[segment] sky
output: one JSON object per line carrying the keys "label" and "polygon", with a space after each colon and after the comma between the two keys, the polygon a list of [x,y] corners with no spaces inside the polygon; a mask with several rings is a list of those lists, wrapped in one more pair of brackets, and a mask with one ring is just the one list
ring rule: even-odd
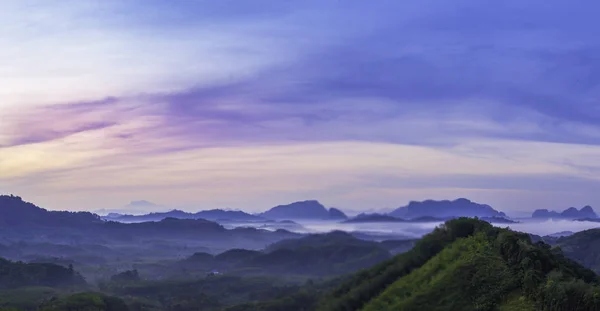
{"label": "sky", "polygon": [[516,216],[540,208],[561,210],[571,206],[600,205],[600,54],[598,1],[516,0],[489,2],[477,0],[336,1],[222,0],[169,1],[149,0],[43,0],[1,1],[0,7],[0,193],[13,193],[46,208],[57,210],[92,210],[118,208],[136,199],[192,211],[217,207],[261,211],[275,205],[315,198],[327,205],[355,211],[401,207],[412,200],[469,198]]}

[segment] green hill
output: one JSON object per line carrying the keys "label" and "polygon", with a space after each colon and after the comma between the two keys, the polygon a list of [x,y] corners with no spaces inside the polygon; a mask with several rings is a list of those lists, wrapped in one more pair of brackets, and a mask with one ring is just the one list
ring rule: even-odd
{"label": "green hill", "polygon": [[357,274],[323,297],[317,309],[322,311],[391,310],[451,310],[464,311],[473,310],[506,311],[535,310],[600,310],[600,291],[596,274],[564,256],[559,249],[552,249],[544,243],[532,243],[528,235],[493,227],[489,223],[474,219],[462,218],[450,221],[419,241],[412,250]]}
{"label": "green hill", "polygon": [[568,257],[593,270],[597,273],[600,273],[600,229],[590,229],[557,239],[556,243]]}

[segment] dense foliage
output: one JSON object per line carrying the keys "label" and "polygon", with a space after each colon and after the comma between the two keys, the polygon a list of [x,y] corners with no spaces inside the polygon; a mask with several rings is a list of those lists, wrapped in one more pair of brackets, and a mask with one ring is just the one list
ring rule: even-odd
{"label": "dense foliage", "polygon": [[32,263],[14,262],[0,258],[0,289],[12,289],[27,286],[48,286],[52,287],[63,286],[80,286],[85,285],[84,279],[71,268],[66,268],[55,264],[39,263]]}
{"label": "dense foliage", "polygon": [[39,310],[44,311],[129,311],[130,307],[121,299],[105,295],[100,293],[86,292],[82,293],[79,293],[60,298],[54,297],[40,305]]}
{"label": "dense foliage", "polygon": [[600,273],[600,230],[596,229],[592,229],[576,233],[569,236],[560,238],[555,242],[569,258],[571,258],[585,266],[589,267],[597,273]]}
{"label": "dense foliage", "polygon": [[557,249],[552,249],[544,243],[532,243],[528,235],[497,228],[479,220],[462,218],[448,222],[417,243],[414,249],[391,260],[358,274],[323,298],[317,310],[462,310],[600,310],[600,289],[597,285],[597,277],[593,272],[568,259]]}

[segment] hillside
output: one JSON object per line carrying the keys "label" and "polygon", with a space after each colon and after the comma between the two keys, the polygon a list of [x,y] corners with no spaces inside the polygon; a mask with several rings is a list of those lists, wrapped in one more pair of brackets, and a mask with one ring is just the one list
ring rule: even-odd
{"label": "hillside", "polygon": [[[203,275],[208,272],[215,270],[224,273],[285,275],[289,274],[311,276],[325,276],[338,275],[352,272],[369,267],[391,257],[390,251],[399,252],[412,248],[412,241],[386,241],[382,243],[360,240],[345,232],[333,232],[326,234],[311,235],[298,239],[284,240],[271,245],[263,251],[256,251],[241,249],[232,249],[215,256],[205,253],[197,253],[190,257],[162,270],[161,273],[169,273],[173,275],[183,274],[187,275],[196,274]],[[151,273],[151,271],[141,271],[145,273]]]}
{"label": "hillside", "polygon": [[532,310],[599,310],[600,299],[595,298],[600,292],[595,274],[542,243],[533,244],[528,235],[493,227],[489,223],[472,219],[459,218],[448,222],[418,242],[412,250],[357,274],[322,298],[318,310],[326,311],[359,310],[498,310],[503,311]]}
{"label": "hillside", "polygon": [[561,237],[556,242],[556,243],[568,257],[580,263],[585,266],[589,267],[597,273],[600,273],[600,229],[591,229]]}
{"label": "hillside", "polygon": [[505,214],[494,209],[488,205],[476,203],[466,199],[462,198],[452,201],[446,200],[440,201],[428,200],[421,202],[412,201],[407,206],[401,207],[388,214],[391,216],[406,219],[412,219],[422,217],[450,218],[459,217],[506,217]]}

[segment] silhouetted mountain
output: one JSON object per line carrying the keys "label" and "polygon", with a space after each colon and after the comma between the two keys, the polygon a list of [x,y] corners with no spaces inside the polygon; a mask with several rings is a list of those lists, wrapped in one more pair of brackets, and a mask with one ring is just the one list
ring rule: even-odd
{"label": "silhouetted mountain", "polygon": [[573,207],[567,209],[560,213],[554,211],[550,211],[546,209],[541,209],[535,210],[532,214],[531,218],[546,219],[587,219],[585,218],[594,219],[599,217],[597,215],[591,206],[586,206],[578,210]]}
{"label": "silhouetted mountain", "polygon": [[330,208],[329,211],[328,219],[335,220],[347,219],[348,217],[340,210],[336,208]]}
{"label": "silhouetted mountain", "polygon": [[[157,222],[124,223],[112,221],[103,221],[98,215],[87,212],[62,212],[48,211],[31,203],[25,202],[19,197],[13,196],[0,196],[0,236],[6,241],[32,241],[45,242],[61,244],[96,244],[100,241],[107,243],[117,242],[121,245],[127,243],[138,246],[137,241],[151,239],[171,239],[170,244],[178,243],[217,248],[221,249],[243,246],[249,248],[259,248],[282,239],[293,238],[300,235],[288,231],[282,230],[271,231],[252,228],[237,228],[229,230],[214,222],[202,219],[180,219],[171,217],[165,218]],[[185,216],[186,212],[178,211],[172,211],[166,215]],[[159,213],[161,218],[165,215]]]}
{"label": "silhouetted mountain", "polygon": [[440,201],[428,200],[421,202],[412,201],[407,206],[399,208],[389,214],[391,216],[407,219],[429,216],[440,218],[465,217],[506,217],[504,213],[495,210],[489,205],[475,203],[467,199],[462,198],[452,201],[446,200]]}
{"label": "silhouetted mountain", "polygon": [[356,216],[343,222],[346,223],[363,223],[384,222],[406,222],[404,221],[406,220],[395,217],[387,215],[377,214],[360,214]]}
{"label": "silhouetted mountain", "polygon": [[75,227],[88,226],[91,224],[98,224],[103,222],[98,215],[87,212],[49,211],[38,207],[31,203],[23,201],[19,196],[12,196],[0,195],[0,227],[16,227],[37,226],[54,227],[71,226]]}
{"label": "silhouetted mountain", "polygon": [[318,220],[341,219],[347,218],[344,213],[337,209],[331,209],[329,210],[319,202],[315,200],[309,200],[307,201],[297,202],[286,205],[281,205],[274,207],[267,211],[259,215],[268,219],[303,219]]}

